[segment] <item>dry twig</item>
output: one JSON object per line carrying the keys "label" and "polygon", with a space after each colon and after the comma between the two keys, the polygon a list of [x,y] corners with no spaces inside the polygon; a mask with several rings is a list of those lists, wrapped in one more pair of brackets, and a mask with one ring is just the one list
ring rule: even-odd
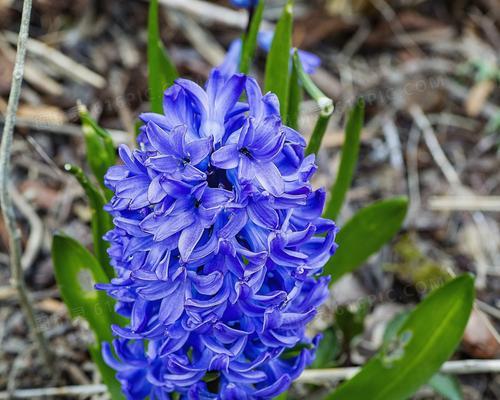
{"label": "dry twig", "polygon": [[30,233],[21,262],[23,269],[28,269],[34,262],[43,244],[43,236],[44,230],[42,221],[35,211],[25,198],[21,195],[12,184],[10,188],[13,201],[16,207],[27,220],[30,227]]}
{"label": "dry twig", "polygon": [[206,1],[196,0],[160,0],[160,3],[169,8],[178,10],[191,15],[201,21],[207,21],[214,22],[235,28],[244,29],[246,26],[248,17],[244,11],[237,11],[215,4]]}
{"label": "dry twig", "polygon": [[410,131],[406,149],[407,177],[407,182],[410,199],[410,204],[408,212],[408,221],[415,221],[421,207],[420,181],[418,167],[418,147],[421,135],[419,130],[413,125]]}
{"label": "dry twig", "polygon": [[448,181],[451,185],[459,187],[461,186],[460,179],[456,171],[447,158],[438,142],[433,130],[428,119],[427,119],[419,105],[412,105],[409,111],[418,127],[421,129],[425,142],[433,157]]}
{"label": "dry twig", "polygon": [[[103,393],[107,390],[105,385],[82,385],[78,386],[71,386],[52,388],[28,389],[20,389],[11,393],[12,397],[18,399],[39,397],[62,396],[86,396]],[[500,360],[463,360],[459,361],[449,361],[442,365],[441,372],[451,374],[497,373],[500,372]],[[305,370],[296,382],[301,383],[310,383],[328,385],[347,379],[359,372],[360,367],[352,367],[348,368],[341,368],[314,370]],[[8,399],[9,392],[0,392],[0,400]]]}
{"label": "dry twig", "polygon": [[208,63],[213,66],[217,66],[223,62],[225,55],[225,51],[213,36],[212,34],[202,28],[194,19],[189,16],[176,11],[172,11],[164,13],[170,22],[183,32],[184,36],[190,41],[193,46]]}
{"label": "dry twig", "polygon": [[[441,371],[443,373],[460,375],[463,374],[490,373],[496,373],[500,372],[500,360],[478,360],[470,359],[472,360],[449,361],[443,364]],[[315,370],[305,370],[296,382],[304,383],[325,384],[329,384],[350,378],[356,374],[361,369],[358,367],[351,367],[347,368],[339,368]]]}
{"label": "dry twig", "polygon": [[[25,80],[35,87],[43,91],[48,94],[55,96],[61,96],[64,92],[64,87],[56,81],[44,73],[41,69],[34,65],[29,63],[26,63],[24,72]],[[10,46],[5,38],[0,33],[0,52],[11,61],[14,62],[15,58],[15,51]]]}
{"label": "dry twig", "polygon": [[434,196],[429,199],[429,207],[431,210],[448,211],[475,211],[496,212],[500,212],[500,196],[487,196],[465,195],[463,196]]}
{"label": "dry twig", "polygon": [[[56,134],[80,137],[83,137],[81,126],[74,124],[59,124],[49,123],[44,121],[20,117],[16,117],[16,126],[22,128],[27,128],[39,131],[48,132]],[[115,145],[130,142],[130,134],[122,130],[108,129],[105,128],[111,135]],[[0,125],[5,124],[5,118],[0,115]]]}
{"label": "dry twig", "polygon": [[9,188],[10,166],[10,157],[16,116],[21,90],[28,37],[32,3],[32,0],[24,0],[23,7],[21,25],[18,38],[17,52],[7,110],[0,151],[0,200],[8,237],[10,252],[11,278],[12,286],[16,288],[19,296],[20,303],[36,341],[40,352],[47,366],[50,367],[52,357],[43,334],[36,320],[33,308],[29,298],[23,275],[21,256],[21,236],[15,218],[13,203]]}
{"label": "dry twig", "polygon": [[[33,54],[44,59],[58,69],[69,78],[79,82],[88,84],[99,89],[105,87],[106,81],[102,76],[91,70],[83,65],[78,63],[64,54],[40,41],[33,39],[28,39],[27,46],[28,51]],[[6,38],[11,42],[15,42],[17,39],[17,34],[10,32],[4,32]]]}
{"label": "dry twig", "polygon": [[0,400],[12,398],[15,399],[30,399],[40,397],[65,396],[74,397],[89,396],[104,393],[107,389],[105,385],[99,384],[92,385],[88,385],[70,386],[53,388],[21,389],[16,390],[10,393],[6,392],[0,392]]}

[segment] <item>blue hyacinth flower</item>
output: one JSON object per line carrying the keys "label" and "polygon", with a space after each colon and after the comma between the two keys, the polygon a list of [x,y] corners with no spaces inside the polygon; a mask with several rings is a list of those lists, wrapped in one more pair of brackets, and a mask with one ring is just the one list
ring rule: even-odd
{"label": "blue hyacinth flower", "polygon": [[247,8],[256,7],[258,3],[258,0],[231,0],[231,4],[236,7],[243,8]]}
{"label": "blue hyacinth flower", "polygon": [[[240,61],[242,48],[242,43],[241,39],[236,39],[231,43],[224,59],[218,69],[223,76],[229,77],[237,73]],[[304,71],[309,74],[314,74],[321,65],[321,59],[313,53],[298,49],[298,52]],[[269,53],[274,33],[266,31],[261,31],[258,35],[258,44],[260,48]],[[291,56],[292,58],[295,49],[292,49]],[[290,63],[293,61],[290,58]]]}
{"label": "blue hyacinth flower", "polygon": [[255,80],[240,74],[229,75],[216,68],[204,88],[181,78],[164,94],[164,114],[145,113],[136,151],[122,145],[118,151],[123,164],[110,168],[104,182],[115,194],[106,208],[113,217],[115,228],[105,236],[110,243],[109,254],[117,276],[110,283],[96,285],[117,300],[116,311],[130,320],[125,326],[113,326],[115,342],[104,344],[104,358],[113,369],[127,399],[171,399],[175,392],[182,399],[271,399],[285,391],[312,361],[318,338],[306,337],[306,327],[328,295],[328,277],[321,277],[322,268],[335,250],[336,224],[321,217],[326,197],[325,189],[314,189],[310,181],[316,169],[313,155],[304,157],[305,141],[300,134],[282,123],[277,96],[271,93],[263,94]]}

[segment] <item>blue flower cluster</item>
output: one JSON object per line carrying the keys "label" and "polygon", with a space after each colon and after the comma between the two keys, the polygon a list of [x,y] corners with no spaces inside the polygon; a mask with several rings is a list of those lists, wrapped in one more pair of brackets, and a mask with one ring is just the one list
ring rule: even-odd
{"label": "blue flower cluster", "polygon": [[216,68],[203,88],[189,80],[179,79],[164,94],[164,115],[146,113],[141,116],[144,125],[138,139],[140,149],[132,151],[123,145],[118,151],[124,165],[111,167],[105,178],[106,184],[115,194],[107,208],[113,216],[115,228],[105,236],[110,243],[109,251],[117,276],[111,283],[97,286],[117,300],[117,311],[129,319],[128,326],[113,326],[116,341],[104,346],[104,360],[116,370],[126,396],[131,399],[169,399],[174,391],[183,399],[270,399],[284,391],[312,360],[317,340],[305,337],[306,326],[328,294],[328,277],[317,277],[335,249],[336,224],[321,217],[325,201],[325,189],[314,190],[309,182],[316,169],[313,155],[304,157],[305,141],[300,134],[284,125],[280,116],[278,98],[272,93],[263,95],[255,79],[239,74],[227,78]]}
{"label": "blue flower cluster", "polygon": [[236,7],[243,8],[247,8],[256,7],[258,4],[258,0],[231,0],[231,4]]}

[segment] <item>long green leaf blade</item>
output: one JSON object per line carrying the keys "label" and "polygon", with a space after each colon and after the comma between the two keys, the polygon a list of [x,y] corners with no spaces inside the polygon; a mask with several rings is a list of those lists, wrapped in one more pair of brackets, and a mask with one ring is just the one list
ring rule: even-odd
{"label": "long green leaf blade", "polygon": [[102,358],[101,351],[101,343],[105,341],[110,342],[113,338],[111,330],[111,324],[119,321],[114,315],[114,301],[103,292],[94,290],[92,282],[87,282],[88,287],[84,287],[82,283],[85,279],[84,274],[91,275],[86,278],[98,282],[109,282],[108,278],[103,272],[96,258],[78,242],[68,236],[57,234],[53,237],[52,250],[52,256],[55,274],[59,290],[72,318],[81,317],[87,320],[96,337],[96,344],[89,349],[93,359],[98,367],[104,381],[108,388],[113,400],[124,399],[119,382],[115,378],[115,371],[106,365]]}
{"label": "long green leaf blade", "polygon": [[280,102],[280,108],[281,114],[285,119],[288,108],[288,101],[290,74],[290,55],[292,43],[293,11],[293,0],[288,0],[285,6],[282,14],[277,24],[266,65],[265,88],[266,92],[270,91],[276,94]]}
{"label": "long green leaf blade", "polygon": [[[104,274],[96,258],[85,248],[77,241],[67,236],[60,234],[56,234],[53,239],[52,250],[52,255],[57,282],[62,298],[69,307],[69,311],[72,317],[76,317],[81,316],[87,320],[96,334],[103,340],[111,340],[110,319],[109,314],[113,309],[113,302],[104,292],[96,291],[92,285],[86,288],[81,285],[83,271],[89,272],[91,277],[95,283],[104,283],[109,282],[109,278]],[[101,308],[100,313],[91,307],[97,307]]]}
{"label": "long green leaf blade", "polygon": [[[461,389],[459,383],[455,377],[453,376],[440,373],[437,373],[429,380],[428,385],[445,398],[449,400],[463,400]],[[399,331],[410,315],[412,311],[408,310],[397,315],[387,324],[383,337],[383,343],[387,345],[396,337]]]}
{"label": "long green leaf blade", "polygon": [[319,151],[324,135],[326,132],[331,115],[320,115],[316,123],[309,142],[305,152],[306,155],[313,154],[317,155]]}
{"label": "long green leaf blade", "polygon": [[405,197],[397,197],[391,199],[379,201],[364,208],[357,213],[346,223],[337,236],[336,241],[339,247],[333,257],[330,258],[324,269],[324,274],[331,274],[331,284],[337,281],[345,274],[353,271],[357,268],[385,244],[400,230],[405,218],[408,206],[408,199]]}
{"label": "long green leaf blade", "polygon": [[350,112],[348,118],[345,129],[345,141],[342,150],[341,160],[336,180],[330,191],[330,198],[323,217],[335,220],[338,216],[340,212],[351,183],[358,159],[360,143],[360,139],[364,118],[364,102],[361,98]]}
{"label": "long green leaf blade", "polygon": [[402,326],[393,342],[386,346],[363,367],[360,372],[327,397],[327,400],[365,400],[368,393],[370,400],[399,400],[408,398],[422,385],[428,382],[444,362],[448,360],[459,343],[470,315],[474,299],[474,281],[470,275],[463,275],[449,282],[445,285],[431,293],[410,315],[407,320]]}
{"label": "long green leaf blade", "polygon": [[116,371],[106,364],[102,356],[102,342],[89,347],[89,352],[94,363],[97,367],[101,376],[103,383],[107,386],[109,394],[112,400],[124,400],[125,398],[121,388],[121,384],[117,381],[116,376],[117,371]]}
{"label": "long green leaf blade", "polygon": [[109,168],[116,163],[116,150],[111,135],[96,122],[89,114],[85,106],[79,104],[79,112],[86,145],[87,161],[96,179],[106,196],[108,200],[112,197],[112,192],[104,186],[104,177]]}
{"label": "long green leaf blade", "polygon": [[434,390],[445,398],[449,400],[463,400],[463,395],[461,390],[460,385],[456,377],[440,373],[437,373],[430,379],[428,383]]}
{"label": "long green leaf blade", "polygon": [[151,110],[156,113],[162,113],[162,95],[163,89],[161,85],[160,62],[160,56],[158,50],[158,45],[160,37],[159,27],[158,4],[158,0],[151,0],[149,5],[148,28],[148,44],[147,48],[148,68],[148,81]]}
{"label": "long green leaf blade", "polygon": [[250,70],[254,57],[257,45],[257,41],[259,30],[261,23],[263,15],[264,5],[264,0],[259,0],[258,4],[254,11],[249,27],[248,31],[243,35],[241,56],[239,69],[241,73],[248,74]]}
{"label": "long green leaf blade", "polygon": [[84,190],[87,196],[91,210],[91,224],[93,239],[94,251],[99,262],[108,279],[114,278],[114,271],[109,262],[109,258],[107,251],[109,245],[102,237],[113,227],[111,216],[104,209],[106,201],[101,192],[90,182],[81,169],[68,163],[64,168],[73,175],[78,181]]}
{"label": "long green leaf blade", "polygon": [[148,44],[147,48],[148,68],[148,83],[151,106],[151,110],[156,113],[163,113],[163,92],[167,87],[172,85],[174,81],[178,76],[175,66],[171,60],[166,49],[161,41],[159,25],[159,11],[158,0],[150,0],[148,20]]}
{"label": "long green leaf blade", "polygon": [[303,91],[302,87],[300,83],[298,72],[296,67],[294,63],[292,66],[292,71],[290,79],[289,92],[289,97],[287,117],[287,124],[291,129],[299,130],[300,106],[302,102],[303,98]]}
{"label": "long green leaf blade", "polygon": [[161,83],[163,91],[167,88],[173,85],[175,81],[179,76],[179,74],[166,48],[160,39],[158,42],[158,47],[160,63],[160,67]]}

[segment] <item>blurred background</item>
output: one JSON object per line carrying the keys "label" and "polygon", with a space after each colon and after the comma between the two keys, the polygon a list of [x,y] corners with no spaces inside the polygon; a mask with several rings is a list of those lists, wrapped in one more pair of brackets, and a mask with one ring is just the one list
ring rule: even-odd
{"label": "blurred background", "polygon": [[[320,56],[322,63],[312,78],[337,106],[318,158],[316,185],[330,187],[337,168],[343,137],[344,112],[358,96],[365,98],[367,113],[358,168],[348,202],[338,222],[340,226],[356,210],[376,199],[408,194],[411,204],[403,232],[362,268],[333,286],[331,299],[311,329],[336,325],[335,366],[361,365],[379,348],[387,323],[451,275],[469,271],[476,275],[477,303],[455,359],[479,358],[494,359],[500,355],[500,158],[500,0],[427,1],[423,0],[296,0],[294,45]],[[17,302],[16,293],[10,288],[5,229],[0,220],[0,391],[51,386],[88,385],[99,381],[85,347],[93,339],[83,323],[70,321],[55,284],[50,255],[51,234],[58,229],[91,245],[90,212],[79,184],[62,169],[65,163],[85,165],[83,138],[79,124],[77,102],[85,104],[100,124],[111,132],[116,143],[133,143],[137,114],[148,110],[146,50],[148,1],[34,0],[26,67],[13,149],[13,193],[25,247],[23,266],[39,320],[58,359],[53,371],[42,370]],[[246,28],[247,14],[230,6],[229,1],[161,0],[161,36],[181,74],[203,83],[213,66],[220,64],[230,43]],[[0,0],[0,126],[3,122],[12,73],[22,2],[17,0]],[[500,375],[478,374],[459,377],[465,399],[500,399]],[[318,111],[313,101],[304,102],[300,131],[307,137],[312,130]],[[268,0],[264,14],[269,29],[280,15],[284,1]],[[262,77],[264,53],[259,53],[253,75]],[[442,398],[425,387],[414,398]]]}

